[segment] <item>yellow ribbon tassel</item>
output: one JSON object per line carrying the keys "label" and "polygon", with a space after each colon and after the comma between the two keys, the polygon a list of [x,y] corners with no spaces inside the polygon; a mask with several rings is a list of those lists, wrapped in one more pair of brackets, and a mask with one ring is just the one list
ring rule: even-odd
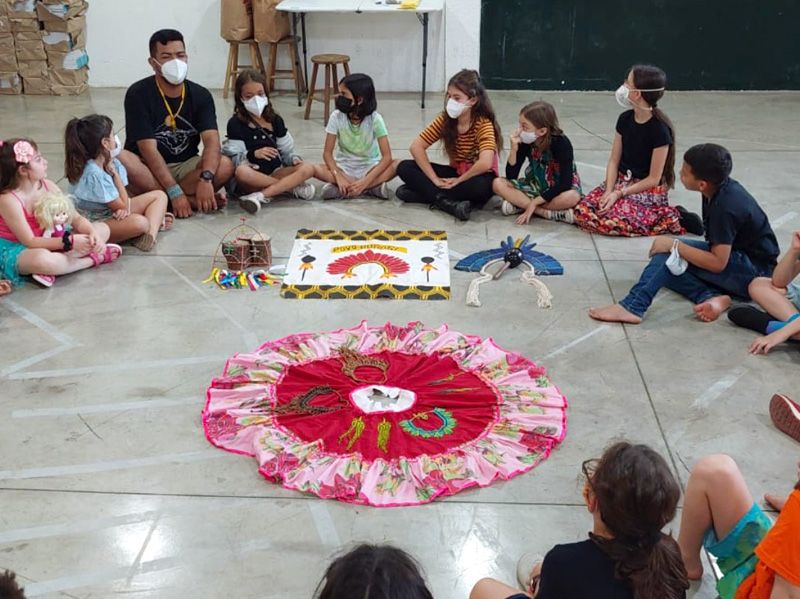
{"label": "yellow ribbon tassel", "polygon": [[384,418],[378,426],[378,434],[377,445],[379,449],[385,453],[389,452],[388,451],[388,444],[390,436],[391,427],[391,423]]}
{"label": "yellow ribbon tassel", "polygon": [[339,438],[339,443],[343,443],[347,440],[347,449],[350,450],[355,443],[360,437],[364,431],[365,425],[363,417],[354,417],[350,426]]}

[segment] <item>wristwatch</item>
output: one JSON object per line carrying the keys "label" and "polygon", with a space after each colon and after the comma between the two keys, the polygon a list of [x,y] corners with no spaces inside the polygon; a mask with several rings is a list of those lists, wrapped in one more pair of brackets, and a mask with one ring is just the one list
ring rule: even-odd
{"label": "wristwatch", "polygon": [[207,182],[212,182],[214,178],[214,174],[212,171],[208,170],[203,170],[200,175],[200,179]]}

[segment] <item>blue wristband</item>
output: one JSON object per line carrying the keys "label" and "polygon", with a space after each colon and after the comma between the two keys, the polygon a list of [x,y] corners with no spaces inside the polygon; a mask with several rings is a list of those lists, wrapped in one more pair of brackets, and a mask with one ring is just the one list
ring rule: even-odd
{"label": "blue wristband", "polygon": [[174,199],[183,195],[184,195],[184,191],[182,189],[180,185],[176,184],[167,189],[166,192],[170,200]]}

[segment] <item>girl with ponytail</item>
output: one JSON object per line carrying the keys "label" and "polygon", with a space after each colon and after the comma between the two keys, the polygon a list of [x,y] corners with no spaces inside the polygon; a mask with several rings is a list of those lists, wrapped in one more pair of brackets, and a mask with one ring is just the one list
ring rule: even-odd
{"label": "girl with ponytail", "polygon": [[522,594],[512,587],[490,579],[482,579],[473,589],[470,599],[524,599],[531,596],[541,599],[592,597],[598,599],[683,599],[689,586],[687,575],[677,542],[661,529],[674,518],[680,494],[680,488],[666,461],[648,446],[619,442],[608,448],[599,460],[587,460],[582,467],[585,482],[583,492],[584,501],[594,520],[593,530],[586,541],[555,546],[540,564],[525,555],[518,564],[518,580],[526,592]]}
{"label": "girl with ponytail", "polygon": [[615,92],[617,102],[627,110],[619,116],[604,183],[593,190],[575,207],[575,223],[588,232],[619,236],[641,236],[691,233],[701,235],[704,229],[700,217],[681,208],[668,205],[668,191],[675,183],[675,135],[672,123],[658,105],[665,92],[666,75],[660,68],[649,65],[635,65],[629,71],[625,81]]}
{"label": "girl with ponytail", "polygon": [[149,252],[155,247],[159,231],[170,228],[174,217],[167,212],[167,196],[163,191],[158,190],[131,197],[126,190],[128,183],[127,171],[117,157],[122,149],[121,141],[113,132],[113,123],[108,116],[94,114],[86,117],[70,119],[65,130],[65,172],[70,184],[70,192],[75,198],[76,207],[82,215],[92,222],[104,222],[110,230],[110,241],[115,242],[130,240],[140,251]]}

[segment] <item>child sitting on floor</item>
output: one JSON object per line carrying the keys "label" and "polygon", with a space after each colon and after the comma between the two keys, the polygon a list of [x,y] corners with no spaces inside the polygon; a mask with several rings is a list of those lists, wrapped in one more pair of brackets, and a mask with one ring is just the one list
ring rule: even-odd
{"label": "child sitting on floor", "polygon": [[[404,184],[397,189],[397,197],[407,203],[427,203],[463,221],[469,220],[472,208],[482,208],[492,195],[492,182],[499,173],[498,149],[502,140],[501,131],[486,89],[477,71],[464,69],[453,76],[448,83],[446,108],[424,129],[412,143],[410,150],[413,159],[399,162],[397,173]],[[428,148],[441,139],[449,165],[430,163]]]}
{"label": "child sitting on floor", "polygon": [[800,597],[800,481],[786,499],[768,495],[764,498],[781,513],[774,524],[754,501],[736,464],[728,455],[705,456],[694,466],[686,487],[679,537],[679,543],[689,579],[700,579],[703,571],[700,552],[703,547],[717,559],[717,565],[724,576],[716,583],[720,599],[789,599]]}
{"label": "child sitting on floor", "polygon": [[[522,213],[516,220],[516,224],[527,224],[534,214],[543,218],[570,223],[574,222],[572,209],[582,198],[581,182],[575,165],[572,144],[560,128],[554,107],[545,101],[536,101],[524,107],[519,114],[519,126],[510,137],[511,147],[505,171],[505,178],[496,178],[493,183],[493,191],[503,198],[501,212],[505,215]],[[529,162],[522,179],[517,179],[525,159]]]}
{"label": "child sitting on floor", "polygon": [[737,325],[752,329],[762,334],[750,345],[750,352],[756,354],[761,353],[766,354],[774,347],[791,339],[800,340],[800,231],[795,231],[792,236],[790,247],[773,271],[772,278],[760,277],[753,280],[749,287],[750,297],[765,309],[766,313],[751,306],[738,306],[730,311],[729,319]]}
{"label": "child sitting on floor", "polygon": [[79,215],[74,216],[71,232],[62,236],[47,238],[42,237],[43,232],[34,215],[34,206],[43,195],[59,190],[55,184],[47,179],[47,162],[31,139],[18,138],[0,142],[0,277],[8,280],[15,286],[23,283],[22,275],[31,275],[34,280],[45,287],[50,287],[54,284],[56,276],[70,273],[116,260],[122,253],[120,246],[106,243],[111,232],[105,223],[91,223]]}
{"label": "child sitting on floor", "polygon": [[673,126],[666,114],[657,106],[665,91],[666,75],[660,68],[649,65],[636,65],[631,68],[624,82],[616,92],[617,102],[627,110],[619,116],[604,183],[590,192],[575,208],[575,223],[584,230],[605,235],[630,236],[647,236],[671,233],[680,235],[686,229],[691,233],[702,234],[702,223],[697,215],[668,204],[668,190],[674,186],[675,143]]}
{"label": "child sitting on floor", "polygon": [[[367,74],[353,73],[343,78],[339,83],[339,93],[335,100],[336,109],[332,113],[326,126],[326,136],[323,154],[324,163],[315,165],[315,177],[325,182],[321,192],[322,199],[329,199],[369,195],[382,199],[388,199],[388,189],[386,183],[395,177],[397,164],[392,158],[387,129],[382,116],[377,111],[377,100],[372,79]],[[333,150],[339,144],[335,159]]]}
{"label": "child sitting on floor", "polygon": [[519,593],[515,588],[491,579],[481,579],[473,589],[469,599],[526,599],[531,596],[540,599],[592,598],[615,599],[682,599],[689,585],[678,545],[670,535],[660,532],[674,517],[680,495],[680,488],[669,466],[661,456],[649,447],[621,442],[610,446],[599,460],[587,460],[582,467],[584,478],[583,498],[594,519],[593,531],[585,541],[556,546],[547,553],[543,562],[534,564],[529,556],[523,556],[518,565],[517,578],[526,594]]}
{"label": "child sitting on floor", "polygon": [[259,70],[247,69],[240,73],[235,84],[235,111],[227,125],[227,136],[229,140],[237,140],[243,142],[247,151],[247,162],[238,166],[235,172],[236,184],[247,193],[239,198],[243,209],[252,214],[258,212],[263,204],[269,203],[273,197],[289,192],[299,199],[312,200],[315,194],[315,187],[306,181],[315,174],[313,165],[305,163],[295,152],[294,141],[283,120],[275,111],[268,98],[266,78]]}
{"label": "child sitting on floor", "polygon": [[381,546],[363,544],[333,561],[328,567],[320,584],[315,595],[316,599],[434,599],[427,587],[416,562],[404,551],[387,545]]}
{"label": "child sitting on floor", "polygon": [[780,250],[766,215],[753,197],[736,181],[731,178],[732,158],[726,149],[716,144],[699,144],[685,152],[681,175],[682,184],[689,190],[702,193],[703,220],[706,240],[700,241],[659,237],[653,241],[650,251],[651,260],[625,298],[617,304],[588,311],[592,318],[603,321],[639,324],[660,289],[666,287],[686,297],[695,304],[694,312],[701,321],[710,322],[717,319],[731,305],[731,294],[748,299],[748,286],[755,277],[770,275]]}
{"label": "child sitting on floor", "polygon": [[110,230],[110,241],[117,242],[132,240],[133,245],[143,252],[150,252],[156,244],[159,230],[168,228],[167,217],[167,195],[161,190],[151,191],[131,198],[127,192],[128,178],[126,169],[117,158],[122,149],[119,139],[113,132],[113,123],[109,117],[95,114],[82,118],[73,118],[67,124],[65,134],[65,172],[70,185],[70,193],[75,197],[77,209],[91,222],[104,222]]}

